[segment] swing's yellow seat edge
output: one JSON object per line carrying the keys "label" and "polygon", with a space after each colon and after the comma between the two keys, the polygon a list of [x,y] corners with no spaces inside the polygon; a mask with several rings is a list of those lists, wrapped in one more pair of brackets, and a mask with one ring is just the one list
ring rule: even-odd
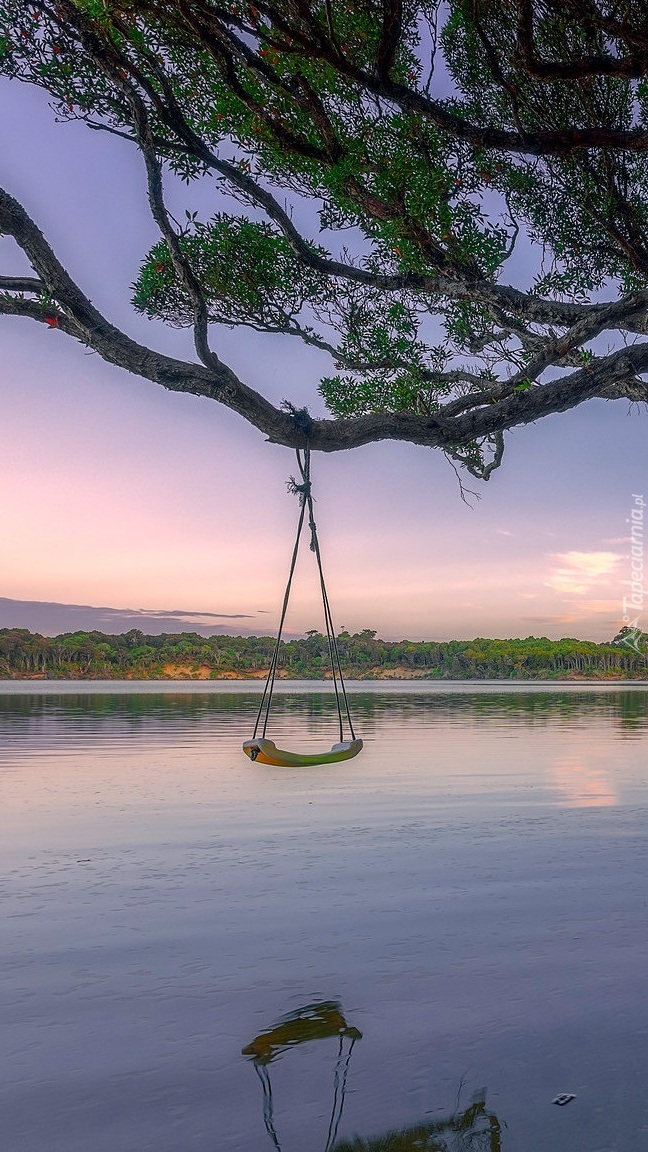
{"label": "swing's yellow seat edge", "polygon": [[243,749],[246,755],[253,761],[276,766],[307,766],[341,762],[357,755],[363,749],[363,741],[359,738],[334,744],[330,751],[313,754],[300,754],[277,748],[273,741],[262,738],[244,742]]}

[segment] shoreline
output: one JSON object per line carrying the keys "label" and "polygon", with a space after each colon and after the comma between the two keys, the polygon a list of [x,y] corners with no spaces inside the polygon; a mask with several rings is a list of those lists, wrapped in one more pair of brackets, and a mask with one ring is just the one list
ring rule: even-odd
{"label": "shoreline", "polygon": [[[344,683],[423,683],[427,684],[470,683],[515,683],[580,684],[635,683],[648,684],[648,676],[621,676],[603,673],[588,676],[575,671],[559,677],[536,676],[516,677],[456,677],[444,675],[440,677],[399,669],[394,671],[388,670],[381,674],[375,671],[362,675],[352,673],[344,677]],[[267,669],[248,670],[244,673],[229,671],[218,674],[210,670],[208,675],[205,669],[189,670],[174,668],[172,673],[154,676],[142,676],[130,675],[118,677],[95,676],[51,677],[43,673],[34,673],[22,675],[0,676],[0,686],[7,683],[140,683],[144,684],[151,683],[197,683],[205,685],[210,683],[245,682],[259,687],[264,684],[268,674]],[[286,682],[315,683],[333,683],[330,672],[320,677],[310,676],[292,677],[283,668],[277,672],[276,685]]]}
{"label": "shoreline", "polygon": [[[648,691],[648,679],[620,679],[612,680],[590,679],[524,679],[520,680],[502,679],[374,679],[345,679],[346,690],[350,694],[390,692],[415,695],[445,695],[470,693],[563,692]],[[0,679],[0,696],[23,695],[90,694],[94,692],[103,694],[204,693],[262,693],[264,683],[258,679],[179,680],[159,679],[112,679],[108,680],[90,679],[55,680],[22,678],[18,679]],[[280,694],[297,693],[304,694],[329,693],[332,689],[332,680],[299,679],[284,679],[275,683],[275,692]]]}

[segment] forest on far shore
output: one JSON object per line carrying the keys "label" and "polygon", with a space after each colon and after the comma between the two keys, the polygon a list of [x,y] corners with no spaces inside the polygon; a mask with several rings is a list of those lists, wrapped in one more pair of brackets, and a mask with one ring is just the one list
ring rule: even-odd
{"label": "forest on far shore", "polygon": [[[544,637],[434,641],[385,641],[369,628],[353,635],[343,630],[336,639],[347,678],[352,679],[643,679],[648,678],[648,635],[624,628],[609,644],[575,639],[550,640]],[[193,633],[146,635],[135,629],[120,635],[107,635],[97,631],[68,633],[49,638],[23,629],[0,629],[0,679],[244,679],[265,676],[276,639],[270,636],[203,636]],[[281,641],[279,656],[279,676],[292,679],[322,679],[331,674],[327,637],[312,631],[303,637]]]}

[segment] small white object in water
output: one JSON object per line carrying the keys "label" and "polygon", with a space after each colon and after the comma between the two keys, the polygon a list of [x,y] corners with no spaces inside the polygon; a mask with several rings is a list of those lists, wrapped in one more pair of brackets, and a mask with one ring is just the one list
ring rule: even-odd
{"label": "small white object in water", "polygon": [[561,1093],[555,1097],[552,1103],[559,1106],[563,1106],[575,1099],[575,1094],[571,1093]]}

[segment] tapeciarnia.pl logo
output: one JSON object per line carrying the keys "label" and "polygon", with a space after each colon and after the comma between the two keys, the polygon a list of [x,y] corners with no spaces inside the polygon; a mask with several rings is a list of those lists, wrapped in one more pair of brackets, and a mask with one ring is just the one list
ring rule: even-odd
{"label": "tapeciarnia.pl logo", "polygon": [[[644,514],[645,502],[642,494],[633,494],[634,505],[626,522],[630,525],[630,551],[627,557],[630,561],[630,597],[623,596],[623,622],[628,630],[621,642],[642,656],[646,654],[639,643],[644,633],[638,625],[644,605],[645,592],[644,585]],[[632,616],[633,610],[638,610],[636,615]]]}

